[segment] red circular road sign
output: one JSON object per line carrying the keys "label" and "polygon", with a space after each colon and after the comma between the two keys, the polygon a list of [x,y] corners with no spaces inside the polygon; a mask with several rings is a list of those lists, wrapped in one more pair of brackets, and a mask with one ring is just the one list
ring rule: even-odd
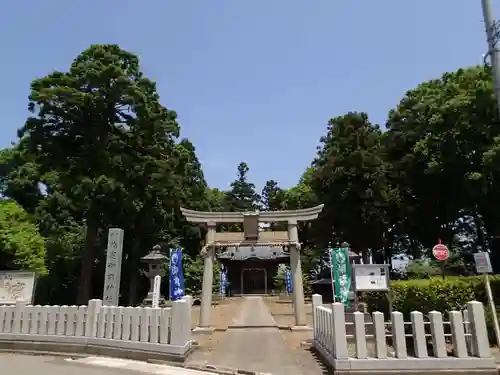
{"label": "red circular road sign", "polygon": [[439,243],[435,245],[432,249],[433,256],[439,261],[444,261],[448,259],[449,257],[449,250],[446,245],[442,244],[439,240]]}

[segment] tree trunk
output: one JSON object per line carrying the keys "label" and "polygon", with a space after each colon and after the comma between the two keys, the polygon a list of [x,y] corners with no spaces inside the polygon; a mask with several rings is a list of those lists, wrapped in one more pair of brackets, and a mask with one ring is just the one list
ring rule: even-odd
{"label": "tree trunk", "polygon": [[89,220],[87,224],[87,229],[81,263],[81,269],[79,279],[77,302],[80,305],[86,305],[91,297],[91,289],[92,283],[91,283],[95,259],[95,246],[98,235],[98,225],[91,220]]}
{"label": "tree trunk", "polygon": [[129,257],[128,268],[128,274],[130,278],[129,286],[128,291],[128,306],[133,306],[138,304],[137,292],[139,285],[139,271],[140,267],[138,255],[140,246],[140,242],[138,238],[136,238]]}
{"label": "tree trunk", "polygon": [[391,230],[387,233],[386,238],[386,240],[384,244],[384,262],[385,264],[389,264],[392,269],[392,259],[393,257],[392,250],[394,247],[394,242],[395,230]]}
{"label": "tree trunk", "polygon": [[[131,268],[130,266],[129,276],[130,278],[128,296],[128,306],[134,306],[138,304],[137,293],[139,282],[138,275],[139,277],[138,271],[136,267],[132,266]],[[131,265],[135,264],[137,262],[131,262]]]}

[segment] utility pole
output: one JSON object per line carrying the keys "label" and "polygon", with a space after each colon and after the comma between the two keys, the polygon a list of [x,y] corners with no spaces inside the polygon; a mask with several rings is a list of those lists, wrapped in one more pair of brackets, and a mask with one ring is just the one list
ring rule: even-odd
{"label": "utility pole", "polygon": [[493,83],[497,102],[498,110],[500,110],[500,51],[496,47],[497,44],[500,38],[500,31],[499,24],[494,19],[491,0],[481,0],[487,40],[488,47],[488,51],[485,57],[485,63],[488,56],[490,58]]}

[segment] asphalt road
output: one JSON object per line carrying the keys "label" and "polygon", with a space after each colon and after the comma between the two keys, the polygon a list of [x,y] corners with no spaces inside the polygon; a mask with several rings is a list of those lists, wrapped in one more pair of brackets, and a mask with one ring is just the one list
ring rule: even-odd
{"label": "asphalt road", "polygon": [[119,375],[135,375],[144,374],[167,375],[207,375],[207,372],[184,368],[123,359],[100,357],[87,357],[73,360],[69,359],[71,358],[0,353],[0,374],[27,375]]}
{"label": "asphalt road", "polygon": [[62,357],[36,356],[2,353],[0,356],[0,374],[31,375],[117,375],[120,373],[123,375],[123,370],[119,369],[91,366],[67,361]]}

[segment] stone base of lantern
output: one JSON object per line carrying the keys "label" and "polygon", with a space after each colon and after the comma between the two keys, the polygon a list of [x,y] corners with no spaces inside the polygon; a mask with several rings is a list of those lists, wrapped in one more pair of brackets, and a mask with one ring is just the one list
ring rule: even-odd
{"label": "stone base of lantern", "polygon": [[[143,307],[152,307],[153,297],[153,293],[149,292],[147,295],[143,300],[140,306]],[[167,307],[167,302],[164,297],[160,296],[159,300],[159,304],[158,307]]]}

